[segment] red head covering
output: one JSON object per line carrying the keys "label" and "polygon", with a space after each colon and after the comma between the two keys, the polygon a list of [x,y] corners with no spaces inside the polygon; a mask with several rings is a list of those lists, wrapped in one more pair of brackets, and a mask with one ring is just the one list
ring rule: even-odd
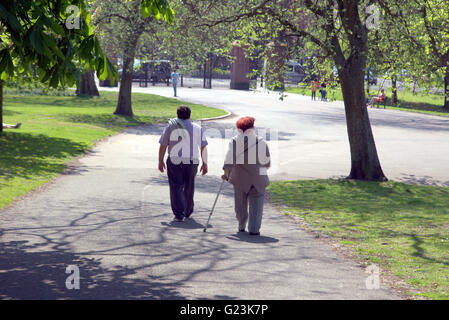
{"label": "red head covering", "polygon": [[246,130],[254,127],[255,118],[251,117],[243,117],[239,119],[236,124],[237,128],[245,132]]}

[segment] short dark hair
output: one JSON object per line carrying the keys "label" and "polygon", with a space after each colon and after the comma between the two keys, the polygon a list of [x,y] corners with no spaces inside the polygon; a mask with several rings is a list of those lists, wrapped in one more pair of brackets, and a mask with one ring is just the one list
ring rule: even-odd
{"label": "short dark hair", "polygon": [[185,120],[190,119],[191,111],[191,110],[188,106],[184,105],[181,105],[177,110],[177,115],[179,119]]}

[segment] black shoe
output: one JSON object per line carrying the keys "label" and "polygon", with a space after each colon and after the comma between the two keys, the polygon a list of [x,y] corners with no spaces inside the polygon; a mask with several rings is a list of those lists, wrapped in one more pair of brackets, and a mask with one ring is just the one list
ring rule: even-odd
{"label": "black shoe", "polygon": [[244,229],[239,229],[238,232],[246,232],[246,230]]}
{"label": "black shoe", "polygon": [[183,217],[174,217],[173,221],[178,222],[182,222],[183,221]]}
{"label": "black shoe", "polygon": [[255,232],[250,232],[249,235],[258,236],[260,235],[260,232],[257,232],[253,233]]}

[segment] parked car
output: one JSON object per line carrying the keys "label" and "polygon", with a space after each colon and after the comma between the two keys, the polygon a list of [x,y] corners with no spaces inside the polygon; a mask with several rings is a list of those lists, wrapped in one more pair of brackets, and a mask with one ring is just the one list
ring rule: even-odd
{"label": "parked car", "polygon": [[285,79],[290,82],[297,83],[303,82],[306,77],[306,71],[302,65],[296,61],[290,60],[287,65],[287,71],[285,75]]}
{"label": "parked car", "polygon": [[167,60],[153,60],[146,63],[143,63],[142,67],[144,68],[148,68],[148,72],[151,82],[157,83],[158,82],[166,82],[168,86],[170,80],[172,69],[170,62]]}
{"label": "parked car", "polygon": [[[163,82],[169,84],[170,79],[171,75],[171,63],[167,60],[151,60],[142,64],[138,63],[134,65],[133,78],[133,82],[142,82],[144,81],[156,83],[159,82]],[[118,70],[120,80],[122,76],[122,69]]]}

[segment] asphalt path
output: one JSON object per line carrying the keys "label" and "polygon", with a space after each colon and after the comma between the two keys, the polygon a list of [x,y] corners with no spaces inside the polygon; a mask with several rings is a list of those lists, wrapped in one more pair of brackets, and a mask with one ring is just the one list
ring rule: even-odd
{"label": "asphalt path", "polygon": [[[269,141],[272,153],[283,154],[274,160],[273,178],[323,178],[347,175],[349,158],[342,103],[311,102],[305,97],[291,95],[281,102],[276,94],[220,90],[180,89],[180,100],[221,107],[232,112],[237,116],[228,119],[202,123],[209,133],[210,174],[197,177],[194,220],[173,223],[169,202],[167,177],[156,170],[158,139],[164,126],[158,125],[129,129],[97,144],[89,154],[71,163],[65,173],[41,189],[31,193],[0,212],[0,299],[332,299],[401,299],[400,295],[387,284],[381,272],[379,289],[366,286],[370,276],[362,266],[346,257],[329,242],[317,239],[313,233],[303,231],[295,220],[280,214],[276,208],[266,202],[260,238],[237,232],[231,185],[227,185],[218,202],[207,232],[202,231],[220,183],[221,156],[227,140],[220,135],[233,128],[238,115],[254,115],[259,128],[277,131],[277,138]],[[395,112],[388,110],[370,110],[383,165],[387,175],[413,182],[448,183],[447,172],[433,168],[439,162],[429,154],[426,159],[433,162],[410,168],[417,160],[425,158],[424,149],[443,160],[447,150],[447,119]],[[70,273],[66,273],[67,266],[74,266],[79,270],[80,288],[71,290],[65,285]],[[170,96],[170,88],[149,88],[144,91]],[[407,147],[414,146],[415,153],[401,154]],[[385,156],[385,148],[395,153],[391,159]],[[437,153],[429,144],[442,149]]]}

